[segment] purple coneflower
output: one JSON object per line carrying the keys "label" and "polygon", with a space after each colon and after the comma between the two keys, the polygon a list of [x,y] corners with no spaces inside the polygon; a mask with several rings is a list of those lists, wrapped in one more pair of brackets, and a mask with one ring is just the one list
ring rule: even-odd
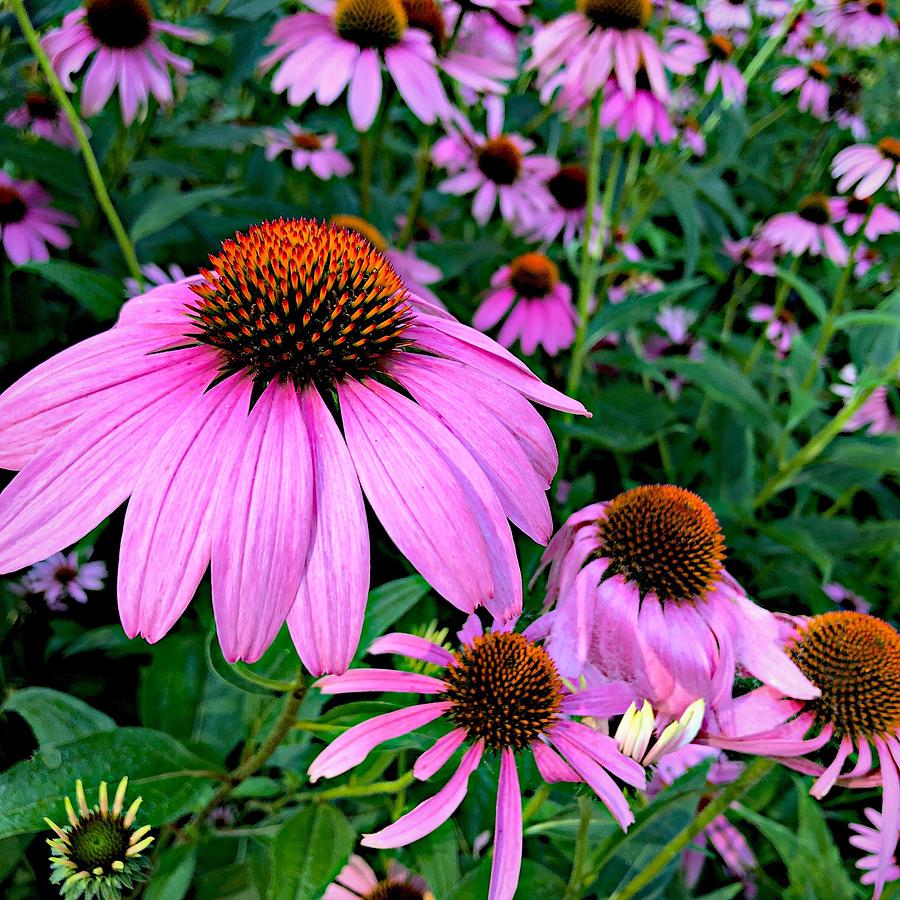
{"label": "purple coneflower", "polygon": [[855,235],[865,222],[864,237],[870,241],[875,241],[882,236],[900,232],[900,214],[883,204],[872,204],[871,198],[859,198],[853,196],[833,198],[829,203],[833,219],[837,222],[841,222],[846,235]]}
{"label": "purple coneflower", "polygon": [[831,71],[821,58],[824,53],[824,46],[810,60],[801,65],[792,66],[782,69],[773,82],[773,88],[777,93],[786,94],[799,90],[798,109],[802,112],[807,111],[821,121],[826,121],[828,117],[828,109],[831,92],[827,82]]}
{"label": "purple coneflower", "polygon": [[[553,241],[561,236],[562,243],[567,244],[578,238],[583,238],[586,221],[587,203],[587,171],[582,164],[566,164],[561,166],[545,181],[547,207],[536,223],[533,232],[528,236],[534,241]],[[596,230],[595,239],[599,236],[599,224],[601,220],[601,208],[599,202],[594,211],[594,220]]]}
{"label": "purple coneflower", "polygon": [[264,133],[266,141],[265,158],[271,161],[284,152],[288,152],[291,166],[296,170],[301,171],[308,168],[318,179],[328,180],[334,176],[344,177],[352,173],[352,166],[348,158],[337,149],[337,135],[330,133],[321,135],[308,131],[289,121],[285,121],[282,129],[265,129]]}
{"label": "purple coneflower", "polygon": [[751,236],[737,240],[723,239],[723,247],[727,255],[736,263],[745,267],[756,274],[766,276],[775,276],[777,272],[775,261],[776,250],[769,242],[758,237]]}
{"label": "purple coneflower", "polygon": [[544,254],[529,251],[498,270],[491,278],[491,290],[474,315],[473,326],[483,331],[492,328],[509,312],[497,338],[503,346],[510,347],[518,340],[525,355],[532,355],[540,345],[551,357],[574,342],[577,314],[572,303],[571,288],[560,280],[558,266]]}
{"label": "purple coneflower", "polygon": [[183,280],[186,276],[182,268],[176,264],[171,264],[165,269],[154,263],[141,265],[141,272],[145,285],[141,285],[136,278],[126,278],[124,282],[127,297],[134,297],[144,292],[149,288],[170,284]]}
{"label": "purple coneflower", "polygon": [[871,604],[865,598],[838,582],[833,582],[822,585],[822,590],[825,595],[837,605],[862,613],[867,613],[871,612]]}
{"label": "purple coneflower", "polygon": [[802,199],[795,212],[777,214],[765,223],[760,232],[760,237],[767,241],[779,251],[799,256],[806,253],[827,258],[839,266],[847,265],[848,253],[846,246],[832,224],[831,200],[822,193],[813,193]]}
{"label": "purple coneflower", "polygon": [[89,561],[90,551],[85,554],[85,560],[80,562],[78,550],[67,554],[57,553],[31,567],[21,580],[21,588],[26,592],[32,594],[42,594],[49,608],[55,611],[63,611],[68,608],[65,601],[69,599],[81,604],[87,603],[87,592],[101,590],[108,573],[105,561]]}
{"label": "purple coneflower", "polygon": [[550,157],[531,154],[535,143],[518,135],[504,132],[504,106],[498,98],[488,98],[485,103],[487,118],[486,135],[478,134],[464,116],[456,114],[448,125],[449,133],[437,141],[433,149],[433,158],[436,164],[448,169],[453,174],[438,186],[441,192],[457,196],[473,193],[472,216],[479,225],[486,225],[498,204],[502,218],[522,232],[532,230],[548,205],[544,183],[555,171],[558,163]]}
{"label": "purple coneflower", "polygon": [[348,87],[348,107],[354,126],[363,133],[370,128],[379,109],[382,92],[382,61],[386,67],[404,101],[417,118],[428,125],[449,112],[449,104],[437,71],[437,57],[429,32],[412,26],[402,0],[311,0],[307,4],[315,11],[297,13],[278,22],[266,41],[276,47],[261,63],[264,72],[280,64],[272,80],[272,89],[277,93],[287,92],[288,103],[298,107],[314,94],[319,105],[330,105]]}
{"label": "purple coneflower", "polygon": [[837,189],[839,193],[845,193],[855,185],[854,194],[857,198],[865,198],[871,196],[881,187],[887,184],[900,194],[900,140],[887,136],[874,145],[857,144],[840,151],[833,160],[831,170],[833,177],[839,178]]}
{"label": "purple coneflower", "polygon": [[759,323],[766,323],[765,335],[775,349],[777,358],[782,359],[786,357],[796,336],[800,334],[800,330],[792,313],[788,309],[777,310],[773,305],[760,303],[752,305],[747,315],[751,321]]}
{"label": "purple coneflower", "polygon": [[50,257],[48,244],[59,249],[66,249],[70,244],[72,239],[63,231],[61,226],[73,227],[78,223],[75,218],[50,206],[51,196],[35,181],[16,181],[0,169],[0,238],[7,256],[14,265],[22,265],[29,262],[46,262]]}
{"label": "purple coneflower", "polygon": [[160,39],[161,34],[168,34],[186,41],[200,42],[204,36],[197,30],[155,20],[149,0],[86,0],[85,5],[65,16],[61,26],[44,36],[42,44],[67,91],[76,90],[71,77],[95,54],[82,86],[81,108],[85,116],[93,116],[100,112],[118,86],[123,121],[128,125],[140,114],[145,114],[151,93],[164,106],[172,105],[173,97],[169,68],[182,77],[192,70],[192,61],[171,52]]}
{"label": "purple coneflower", "polygon": [[[152,290],[126,303],[115,327],[67,349],[24,376],[0,397],[0,466],[21,470],[0,496],[0,571],[16,571],[79,539],[128,499],[119,562],[118,604],[126,633],[158,641],[183,613],[211,561],[212,602],[225,658],[257,660],[287,618],[302,658],[313,673],[346,669],[357,644],[369,579],[369,538],[362,491],[396,545],[437,591],[466,613],[485,603],[498,618],[514,617],[521,606],[521,577],[506,514],[539,542],[553,529],[545,494],[558,462],[547,425],[525,398],[580,413],[584,407],[547,386],[502,347],[452,318],[418,312],[393,266],[357,232],[303,219],[270,221],[226,242],[198,277]],[[331,411],[340,408],[342,431]]]}
{"label": "purple coneflower", "polygon": [[657,711],[675,718],[696,698],[710,702],[728,695],[737,663],[758,678],[774,682],[789,694],[809,698],[818,693],[780,646],[778,620],[770,613],[754,604],[724,568],[725,542],[712,509],[694,493],[671,485],[649,485],[628,490],[607,502],[595,503],[573,514],[549,543],[542,562],[550,567],[546,605],[552,605],[549,646],[565,676],[584,674],[589,685],[614,681],[627,682],[637,698],[648,699]]}
{"label": "purple coneflower", "polygon": [[26,94],[22,106],[8,112],[5,118],[6,124],[16,128],[27,129],[33,134],[59,146],[76,149],[78,143],[70,124],[52,97],[42,92],[34,91]]}
{"label": "purple coneflower", "polygon": [[751,0],[708,0],[703,11],[704,18],[708,26],[714,30],[733,30],[748,31],[752,25],[753,21],[751,6]]}
{"label": "purple coneflower", "polygon": [[[865,885],[871,885],[876,882],[879,866],[879,851],[885,840],[883,829],[883,816],[878,811],[867,807],[864,812],[869,824],[851,823],[850,828],[854,833],[849,839],[849,843],[867,854],[856,861],[856,867],[862,871],[860,882]],[[893,854],[888,865],[884,870],[884,883],[900,880],[900,868],[895,854]]]}
{"label": "purple coneflower", "polygon": [[605,88],[601,112],[601,125],[605,128],[615,128],[616,135],[620,141],[625,141],[633,134],[637,134],[650,145],[657,139],[662,143],[669,143],[676,137],[676,131],[670,119],[667,107],[650,88],[642,69],[637,76],[637,87],[630,95],[620,88],[616,79],[612,77]]}
{"label": "purple coneflower", "polygon": [[375,872],[364,859],[354,853],[336,879],[325,891],[322,900],[435,900],[435,896],[428,888],[427,882],[422,878],[409,872],[406,868],[394,860],[390,861],[386,877],[380,880]]}
{"label": "purple coneflower", "polygon": [[900,33],[897,24],[891,17],[886,0],[816,0],[815,20],[837,43],[854,48],[865,47],[873,47],[885,40],[894,42]]}
{"label": "purple coneflower", "polygon": [[[794,620],[794,627],[784,626],[783,643],[792,660],[819,691],[819,696],[807,700],[786,698],[778,688],[766,685],[719,705],[710,721],[710,733],[703,739],[723,749],[777,758],[793,769],[818,777],[809,793],[820,800],[837,784],[853,787],[881,786],[883,795],[881,831],[873,848],[872,879],[877,899],[892,869],[900,819],[900,634],[887,622],[858,612],[840,611]],[[829,761],[826,765],[806,758],[821,751]]]}
{"label": "purple coneflower", "polygon": [[472,614],[459,634],[461,647],[454,653],[414,635],[395,633],[377,639],[369,652],[398,655],[425,660],[441,669],[436,676],[386,669],[349,670],[342,675],[324,677],[317,684],[325,694],[390,691],[430,695],[435,699],[377,716],[354,726],[334,740],[309,766],[310,780],[335,777],[362,763],[374,747],[440,719],[453,727],[417,758],[412,770],[419,780],[430,780],[463,745],[468,745],[456,770],[444,787],[391,825],[363,838],[362,845],[382,849],[397,848],[422,838],[450,818],[466,796],[469,780],[487,752],[501,756],[494,852],[489,895],[493,900],[511,900],[517,887],[522,856],[522,810],[516,754],[530,753],[544,781],[586,783],[601,799],[624,830],[635,819],[612,775],[637,788],[645,787],[644,768],[621,753],[614,739],[595,731],[573,717],[607,718],[623,713],[628,706],[627,691],[616,685],[573,692],[564,682],[553,655],[538,642],[530,631],[515,633],[510,623],[485,633],[477,616]]}
{"label": "purple coneflower", "polygon": [[690,30],[681,28],[672,28],[668,33],[666,49],[669,55],[680,55],[693,66],[709,61],[709,65],[704,80],[704,92],[708,95],[713,93],[720,84],[723,97],[736,104],[743,105],[746,98],[746,85],[740,70],[730,61],[735,51],[735,41],[724,33],[713,33],[704,38]]}
{"label": "purple coneflower", "polygon": [[[843,426],[842,431],[851,432],[867,429],[869,434],[895,434],[898,430],[898,421],[891,409],[888,400],[888,389],[886,385],[880,385],[874,390],[863,404]],[[848,402],[855,393],[858,376],[856,368],[853,364],[847,364],[838,372],[842,383],[832,386],[831,391]]]}

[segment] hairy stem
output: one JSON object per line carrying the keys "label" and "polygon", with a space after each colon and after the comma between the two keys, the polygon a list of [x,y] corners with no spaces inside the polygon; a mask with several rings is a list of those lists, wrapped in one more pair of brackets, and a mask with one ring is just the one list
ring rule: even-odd
{"label": "hairy stem", "polygon": [[54,97],[70,124],[77,141],[95,196],[107,219],[119,246],[130,274],[142,285],[143,278],[133,245],[114,207],[95,156],[82,123],[41,44],[40,39],[30,21],[23,0],[9,0],[25,38],[36,58],[49,84]]}
{"label": "hairy stem", "polygon": [[584,795],[579,798],[580,817],[570,878],[562,900],[577,900],[581,895],[581,890],[587,856],[589,831],[592,814],[592,802],[590,796]]}

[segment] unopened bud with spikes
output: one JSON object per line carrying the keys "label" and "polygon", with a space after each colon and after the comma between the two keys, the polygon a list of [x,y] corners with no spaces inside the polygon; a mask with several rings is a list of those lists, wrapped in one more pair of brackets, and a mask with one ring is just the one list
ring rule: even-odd
{"label": "unopened bud with spikes", "polygon": [[106,781],[100,783],[97,802],[92,808],[88,804],[82,781],[77,779],[75,786],[76,805],[67,797],[63,799],[69,824],[61,827],[48,818],[44,820],[57,836],[46,841],[52,850],[50,882],[60,886],[61,895],[69,900],[98,897],[102,900],[117,900],[147,878],[149,861],[142,853],[153,841],[149,824],[134,829],[134,823],[142,798],[138,797],[126,810],[124,804],[128,781],[126,776],[119,783],[110,807]]}

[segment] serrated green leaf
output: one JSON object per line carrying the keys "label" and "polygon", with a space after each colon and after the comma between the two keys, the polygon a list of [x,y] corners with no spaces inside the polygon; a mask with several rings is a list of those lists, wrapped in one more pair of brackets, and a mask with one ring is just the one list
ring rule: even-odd
{"label": "serrated green leaf", "polygon": [[0,837],[45,830],[44,816],[63,822],[65,815],[63,799],[73,793],[75,778],[83,779],[90,803],[95,802],[99,781],[115,782],[124,776],[129,776],[129,797],[143,796],[142,822],[156,826],[170,822],[202,803],[210,792],[210,779],[202,775],[213,767],[169,735],[143,728],[120,728],[39,750],[32,758],[18,763],[0,775]]}
{"label": "serrated green leaf", "polygon": [[41,746],[71,741],[100,731],[110,731],[116,728],[116,723],[111,717],[97,710],[78,698],[52,689],[41,687],[29,687],[10,693],[2,707],[3,711],[15,712],[27,721]]}
{"label": "serrated green leaf", "polygon": [[304,809],[284,824],[272,841],[272,854],[274,861],[273,882],[270,896],[271,900],[310,900],[321,896],[346,863],[356,843],[356,832],[346,817],[335,807],[321,805]]}

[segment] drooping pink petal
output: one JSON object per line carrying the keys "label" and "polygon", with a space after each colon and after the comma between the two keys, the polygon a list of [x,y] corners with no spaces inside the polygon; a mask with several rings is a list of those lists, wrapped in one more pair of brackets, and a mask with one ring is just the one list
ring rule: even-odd
{"label": "drooping pink petal", "polygon": [[595,730],[582,723],[564,719],[555,726],[552,740],[556,741],[558,735],[563,735],[569,740],[575,743],[605,769],[626,783],[641,789],[645,788],[646,776],[643,767],[633,759],[624,755],[618,748],[616,741],[611,737]]}
{"label": "drooping pink petal", "polygon": [[369,586],[369,534],[362,494],[349,452],[338,427],[316,388],[310,384],[301,395],[300,406],[307,427],[313,460],[314,496],[314,524],[307,568],[287,620],[292,638],[305,667],[314,675],[344,671],[349,666],[358,646]]}
{"label": "drooping pink petal", "polygon": [[248,379],[231,378],[206,393],[198,394],[150,453],[132,493],[124,521],[118,573],[118,603],[124,631],[132,638],[140,632],[151,644],[166,634],[190,602],[210,561],[217,489],[232,490],[231,483],[221,483],[221,462],[232,448],[241,446],[252,384]]}
{"label": "drooping pink petal", "polygon": [[245,445],[234,447],[223,480],[232,486],[219,492],[216,513],[217,528],[212,539],[212,599],[219,640],[226,660],[257,660],[271,643],[293,606],[306,565],[313,520],[313,467],[309,438],[294,387],[273,381],[265,390],[247,418]]}
{"label": "drooping pink petal", "polygon": [[451,708],[452,702],[431,702],[397,710],[377,716],[352,727],[338,737],[314,759],[307,770],[312,783],[321,777],[332,778],[345,772],[362,762],[373,748],[384,742],[404,735],[437,719]]}
{"label": "drooping pink petal", "polygon": [[514,752],[507,748],[502,751],[496,809],[496,823],[494,843],[494,855],[492,864],[488,900],[513,900],[518,884],[522,859],[523,826],[521,794]]}
{"label": "drooping pink petal", "polygon": [[360,54],[350,84],[348,99],[348,107],[352,121],[357,130],[363,132],[368,131],[374,120],[380,104],[382,88],[382,80],[379,57],[373,49],[365,49]]}
{"label": "drooping pink petal", "polygon": [[455,662],[455,657],[451,652],[427,639],[414,635],[399,633],[392,633],[378,638],[372,643],[367,652],[371,654],[396,654],[418,659],[440,666],[445,667]]}
{"label": "drooping pink petal", "polygon": [[877,900],[881,895],[898,841],[898,835],[900,828],[900,778],[897,773],[900,768],[900,747],[895,737],[890,737],[885,740],[875,737],[874,742],[880,763],[882,783],[882,800],[880,840],[877,853],[877,862],[873,900]]}
{"label": "drooping pink petal", "polygon": [[446,684],[442,680],[429,676],[401,670],[375,669],[354,669],[335,675],[327,675],[319,679],[314,685],[325,695],[364,692],[398,692],[432,694],[438,694],[446,690]]}
{"label": "drooping pink petal", "polygon": [[203,390],[210,377],[207,356],[196,353],[176,367],[151,374],[141,380],[140,390],[98,398],[76,421],[72,422],[38,452],[0,495],[0,571],[9,572],[37,562],[80,539],[120,505],[130,494],[152,449],[188,403]]}
{"label": "drooping pink petal", "polygon": [[428,834],[445,822],[457,809],[466,795],[469,778],[480,762],[483,750],[483,741],[478,741],[464,755],[459,767],[447,783],[437,794],[423,802],[392,824],[376,833],[364,835],[361,845],[378,849],[388,849],[403,846]]}
{"label": "drooping pink petal", "polygon": [[0,467],[19,470],[51,439],[86,409],[99,392],[123,386],[147,373],[171,366],[193,351],[173,351],[164,355],[152,352],[179,342],[173,330],[164,325],[138,328],[118,328],[107,331],[67,348],[31,370],[0,395],[0,421],[4,422],[0,436]]}
{"label": "drooping pink petal", "polygon": [[414,425],[395,412],[393,407],[366,385],[346,379],[338,388],[347,443],[366,496],[394,543],[438,592],[463,611],[471,611],[492,596],[494,588],[490,556],[465,482],[442,454],[440,445],[452,437],[436,438],[437,426],[418,417]]}
{"label": "drooping pink petal", "polygon": [[630,704],[636,699],[632,687],[622,682],[611,682],[567,695],[562,702],[562,711],[569,715],[578,716],[589,716],[599,719],[607,719],[625,712]]}
{"label": "drooping pink petal", "polygon": [[417,758],[413,768],[413,775],[419,780],[428,780],[440,770],[462,744],[467,736],[465,729],[457,728],[440,738]]}
{"label": "drooping pink petal", "polygon": [[531,745],[532,753],[541,776],[546,783],[567,782],[581,783],[583,780],[558,754],[542,741],[538,740]]}

